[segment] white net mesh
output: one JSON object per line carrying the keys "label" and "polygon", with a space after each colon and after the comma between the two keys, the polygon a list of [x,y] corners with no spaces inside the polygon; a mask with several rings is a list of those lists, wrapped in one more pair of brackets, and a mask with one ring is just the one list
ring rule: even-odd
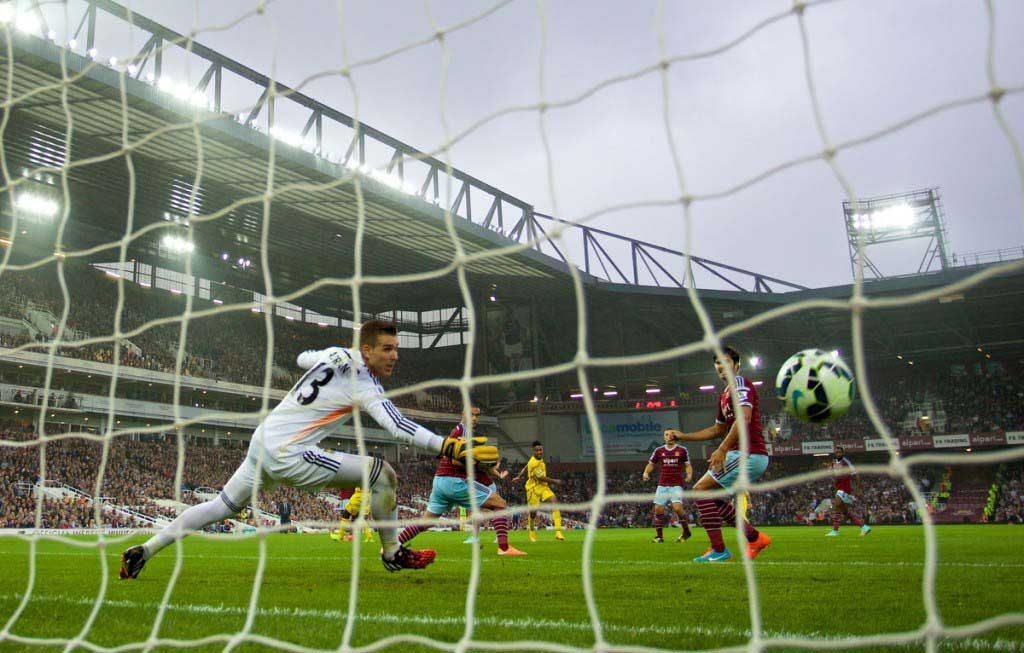
{"label": "white net mesh", "polygon": [[[575,265],[566,266],[575,292],[577,351],[568,363],[483,377],[473,374],[482,319],[467,275],[531,249],[560,254],[578,264],[582,253],[567,240],[574,228],[631,210],[672,209],[687,252],[697,250],[698,207],[733,197],[809,163],[825,163],[849,200],[858,198],[857,185],[841,163],[842,156],[964,107],[987,107],[1015,162],[1016,196],[1024,189],[1024,160],[1013,124],[1020,116],[1021,84],[1007,85],[995,64],[1001,12],[1017,9],[986,3],[984,86],[913,110],[872,131],[833,126],[818,90],[826,74],[815,68],[814,15],[842,3],[823,0],[758,12],[717,44],[680,53],[672,33],[683,7],[658,5],[654,21],[656,54],[640,65],[595,81],[570,94],[551,92],[550,6],[535,7],[537,99],[492,109],[482,117],[452,119],[451,65],[471,55],[454,52],[453,43],[514,3],[498,2],[456,22],[444,23],[426,6],[427,37],[409,39],[377,55],[356,58],[343,38],[340,55],[291,89],[241,73],[198,44],[204,36],[230,31],[247,21],[260,21],[271,38],[270,80],[285,49],[294,47],[263,2],[215,22],[197,19],[188,38],[172,39],[148,22],[110,3],[2,3],[4,41],[4,112],[0,128],[4,191],[12,208],[0,274],[22,281],[38,270],[54,270],[52,332],[43,334],[44,347],[17,342],[5,355],[25,357],[42,350],[45,369],[34,436],[2,441],[4,456],[37,449],[40,479],[48,479],[48,450],[71,442],[95,442],[101,446],[92,497],[102,497],[107,479],[128,474],[119,441],[175,431],[174,500],[181,502],[188,451],[197,446],[182,429],[220,419],[241,431],[263,419],[275,398],[276,317],[294,311],[309,323],[327,319],[342,329],[365,316],[363,297],[382,288],[448,277],[460,289],[468,332],[461,378],[424,381],[391,393],[395,398],[438,387],[455,388],[464,404],[482,386],[575,372],[594,443],[597,488],[590,502],[557,506],[589,514],[578,574],[590,623],[506,622],[515,627],[555,630],[550,638],[489,641],[476,638],[475,627],[489,623],[477,615],[482,554],[474,547],[466,590],[465,619],[446,622],[462,634],[454,643],[419,636],[415,620],[394,618],[403,634],[377,639],[362,651],[415,644],[442,650],[582,650],[559,642],[556,630],[591,629],[593,650],[651,650],[610,642],[596,597],[594,553],[599,515],[609,505],[650,500],[646,494],[611,494],[590,371],[720,352],[724,341],[789,315],[821,308],[849,312],[858,390],[872,424],[889,449],[889,462],[860,470],[901,479],[918,506],[925,500],[911,475],[912,465],[963,463],[961,454],[927,454],[904,460],[876,405],[868,374],[862,320],[868,311],[931,303],[1024,267],[1020,259],[988,267],[941,287],[884,298],[865,297],[860,268],[850,297],[790,302],[716,329],[701,293],[688,283],[687,294],[704,336],[700,340],[648,354],[595,357],[588,352],[587,276]],[[552,122],[560,111],[584,109],[595,96],[657,78],[657,97],[675,179],[650,193],[590,210],[541,234],[530,221],[503,224],[502,212],[517,209],[513,198],[481,195],[481,184],[452,168],[454,150],[510,115],[535,115],[552,213],[560,216],[559,153],[552,145]],[[4,589],[17,605],[4,621],[0,641],[10,645],[121,650],[254,644],[294,652],[307,648],[260,632],[256,620],[275,612],[261,603],[271,527],[254,529],[258,560],[246,609],[185,606],[173,600],[189,554],[181,543],[161,597],[156,612],[147,640],[102,646],[92,640],[103,607],[114,572],[103,553],[121,549],[126,537],[100,532],[93,541],[69,538],[43,528],[47,493],[35,492],[34,531],[8,536],[28,543],[29,571],[25,587]],[[722,59],[782,25],[795,31],[816,138],[804,154],[771,161],[715,190],[704,183],[673,117],[679,109],[673,74],[681,65]],[[439,112],[443,144],[423,154],[361,124],[359,75],[407,55],[440,52]],[[744,558],[750,629],[716,634],[745,637],[747,651],[769,647],[844,648],[917,644],[934,651],[944,639],[963,642],[1001,627],[1024,624],[1024,613],[1010,613],[955,627],[943,623],[936,599],[937,548],[932,517],[923,511],[925,551],[921,593],[926,618],[911,631],[847,638],[765,631],[755,563]],[[248,317],[261,312],[265,328],[262,369],[245,384],[261,387],[246,417],[195,401],[193,381],[209,362],[189,350],[191,329],[208,338],[203,322],[218,316]],[[354,240],[327,246],[351,252],[352,269],[300,287],[276,275],[271,256],[277,206],[303,194],[352,207],[332,216],[354,231]],[[74,605],[82,600],[39,595],[36,572],[47,563],[39,545],[50,540],[100,555],[100,586],[76,635],[44,639],[18,634],[19,622],[33,603]],[[366,237],[386,233],[380,202],[368,207],[367,192],[379,195],[382,188],[406,192],[405,202],[441,206],[448,242],[427,245],[436,268],[367,275]],[[54,376],[71,357],[109,347],[110,380],[99,428],[48,429],[55,396]],[[119,427],[125,404],[119,388],[148,382],[134,370],[137,344],[161,329],[176,331],[168,365],[173,386],[171,413]],[[214,288],[192,264],[194,227],[220,222],[248,236],[259,257],[239,256],[224,242],[224,260],[242,272],[256,268],[260,293]],[[90,332],[68,322],[75,301],[66,271],[76,261],[96,261],[99,253],[117,261],[106,266],[118,285],[109,332]],[[123,165],[123,197],[111,199],[119,235],[87,234],[75,223],[72,181],[110,174],[113,165]],[[297,619],[345,621],[337,648],[353,650],[359,621],[389,623],[388,614],[360,615],[361,560],[354,546],[346,606],[287,611]],[[248,140],[247,163],[266,158],[239,187],[240,197],[219,208],[203,189],[221,179],[231,152],[208,129]],[[232,614],[243,618],[238,630],[188,641],[163,636],[165,618],[174,612]],[[480,248],[460,236],[459,221],[469,217],[473,198],[493,204],[485,222],[493,229],[525,236],[501,247]],[[355,120],[346,125],[323,106],[299,103],[299,91],[324,79],[346,86]],[[129,314],[130,283],[153,285],[182,295],[180,306],[162,316]],[[151,192],[155,176],[170,186],[173,201],[160,219],[137,226],[138,195]],[[305,296],[330,286],[352,295],[337,317],[296,308]],[[744,466],[736,491],[764,492],[829,477],[824,470],[752,484]],[[131,256],[137,246],[183,260],[183,272],[163,275]],[[110,87],[118,90],[117,121],[77,109],[92,104],[110,110]],[[972,465],[1020,459],[1014,450],[971,455]],[[353,424],[358,452],[368,454],[369,441],[358,409]],[[339,3],[330,17],[350,34],[350,8]],[[16,126],[28,114],[51,128],[30,133]],[[111,523],[100,500],[89,505],[96,524]],[[140,161],[143,155],[166,162],[160,174]],[[53,232],[40,241],[33,234],[45,219]],[[20,241],[33,255],[14,259]],[[420,106],[410,121],[430,113]],[[296,172],[299,163],[317,174]]]}

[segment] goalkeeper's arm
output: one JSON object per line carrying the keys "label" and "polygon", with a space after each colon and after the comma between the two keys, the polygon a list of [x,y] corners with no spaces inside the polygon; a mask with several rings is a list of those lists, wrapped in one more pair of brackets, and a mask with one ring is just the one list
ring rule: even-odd
{"label": "goalkeeper's arm", "polygon": [[304,369],[310,369],[319,361],[323,352],[318,350],[308,350],[299,354],[297,358],[297,365]]}
{"label": "goalkeeper's arm", "polygon": [[440,454],[461,462],[466,460],[467,452],[472,448],[477,464],[485,465],[496,463],[499,459],[499,452],[496,446],[487,444],[487,438],[480,436],[472,438],[471,443],[459,437],[444,438],[423,427],[403,416],[396,406],[382,395],[374,383],[371,389],[367,388],[361,395],[362,406],[370,413],[372,417],[396,439]]}
{"label": "goalkeeper's arm", "polygon": [[442,447],[446,439],[436,434],[403,416],[400,411],[373,386],[372,390],[362,392],[360,398],[363,408],[386,430],[397,440],[434,452],[442,452]]}

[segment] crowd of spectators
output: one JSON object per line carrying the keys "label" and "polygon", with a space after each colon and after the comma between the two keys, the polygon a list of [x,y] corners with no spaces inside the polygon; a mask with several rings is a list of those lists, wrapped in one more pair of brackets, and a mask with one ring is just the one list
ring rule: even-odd
{"label": "crowd of spectators", "polygon": [[[181,368],[182,375],[260,386],[265,384],[267,328],[263,312],[235,311],[188,319]],[[114,343],[76,345],[79,339],[112,335],[118,299],[117,285],[109,275],[83,264],[65,263],[65,279],[70,299],[60,355],[110,364],[114,362]],[[0,334],[0,346],[13,347],[35,342],[35,349],[43,351],[56,336],[59,319],[64,309],[63,293],[52,268],[18,272],[9,271],[0,276],[0,316],[21,320],[34,315],[37,328],[43,310],[52,316],[33,342],[27,334]],[[351,344],[351,332],[275,316],[271,320],[273,335],[270,386],[285,390],[293,385],[302,371],[295,366],[296,355],[307,349]],[[120,365],[171,373],[176,371],[182,324],[177,321],[148,328],[122,340],[117,359]],[[184,315],[187,299],[184,295],[155,290],[125,281],[120,326],[121,333],[128,333],[153,320]],[[461,373],[461,360],[451,357],[417,361],[417,355],[404,352],[397,372],[403,386],[439,376],[458,377]],[[448,389],[405,395],[403,403],[447,412],[460,404],[455,390]],[[209,299],[193,298],[192,312],[216,307]]]}
{"label": "crowd of spectators", "polygon": [[[946,365],[936,369],[906,370],[892,371],[873,380],[873,398],[883,421],[895,436],[925,435],[1024,429],[1024,382],[1020,375],[999,367],[966,366],[956,367]],[[818,425],[788,420],[782,436],[808,440],[847,439],[863,439],[879,437],[861,402],[857,400],[846,415],[834,422]],[[766,414],[768,423],[782,418]]]}
{"label": "crowd of spectators", "polygon": [[1000,469],[995,510],[992,520],[998,523],[1007,523],[1024,524],[1024,464],[1020,463],[1007,465]]}
{"label": "crowd of spectators", "polygon": [[[181,498],[186,504],[204,500],[192,490],[218,491],[245,454],[245,441],[192,439],[185,444],[179,494],[174,491],[179,452],[173,436],[118,437],[110,442],[103,474],[99,473],[104,450],[101,442],[76,438],[50,440],[45,445],[45,479],[50,485],[69,485],[89,497],[99,495],[109,507],[129,508],[150,517],[173,518],[181,505],[158,500]],[[42,478],[40,471],[41,452],[38,446],[5,447],[0,458],[0,509],[4,527],[34,525],[36,500],[30,487]],[[818,508],[835,493],[831,479],[819,479],[753,495],[749,506],[755,523],[777,525],[812,524],[828,516]],[[641,480],[642,465],[616,466],[607,472],[607,493],[639,495],[636,501],[605,505],[599,520],[602,527],[650,527],[653,486]],[[917,523],[919,514],[903,481],[885,476],[863,476],[859,498],[871,524]],[[284,501],[292,506],[292,521],[332,524],[339,518],[339,501],[292,488],[280,488],[260,493],[258,507],[271,514]],[[400,476],[399,504],[402,518],[418,517],[429,495],[437,459],[422,455],[395,465]],[[96,524],[93,505],[86,497],[70,495],[62,499],[45,499],[43,507],[43,525],[50,527],[88,527]],[[585,503],[591,501],[597,484],[594,469],[555,463],[548,466],[552,476],[564,482],[554,488],[561,503]],[[1020,519],[1024,475],[1019,464],[1003,476],[997,520]],[[764,480],[774,480],[808,471],[820,464],[820,459],[784,458],[775,460]],[[0,425],[0,441],[25,441],[36,437],[31,425],[8,422]],[[925,492],[937,485],[943,468],[915,468],[913,480]],[[513,507],[525,503],[521,484],[499,481],[500,491]],[[104,510],[103,519],[105,526],[142,525],[120,511]],[[586,524],[587,511],[564,511],[563,518],[570,524]],[[702,473],[703,463],[695,460],[695,475]],[[509,470],[515,475],[520,465],[514,463]],[[247,521],[258,523],[251,514]]]}

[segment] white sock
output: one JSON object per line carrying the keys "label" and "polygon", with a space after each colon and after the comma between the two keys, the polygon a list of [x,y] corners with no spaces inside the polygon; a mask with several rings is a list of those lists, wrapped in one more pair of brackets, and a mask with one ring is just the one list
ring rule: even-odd
{"label": "white sock", "polygon": [[[377,523],[397,520],[398,515],[395,494],[397,478],[390,465],[385,464],[372,488],[370,508],[372,516]],[[400,547],[398,540],[398,529],[394,526],[385,527],[375,526],[381,540],[385,559],[390,560]]]}
{"label": "white sock", "polygon": [[234,511],[219,497],[201,504],[194,505],[185,510],[170,524],[150,538],[144,545],[145,559],[147,560],[164,548],[172,544],[175,540],[185,536],[190,532],[199,530],[208,525],[225,519],[233,515]]}

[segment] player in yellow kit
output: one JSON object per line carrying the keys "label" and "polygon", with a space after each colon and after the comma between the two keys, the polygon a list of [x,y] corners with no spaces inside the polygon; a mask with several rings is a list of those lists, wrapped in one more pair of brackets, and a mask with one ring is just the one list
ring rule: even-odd
{"label": "player in yellow kit", "polygon": [[364,525],[364,542],[371,542],[373,538],[373,530],[367,525],[370,518],[370,491],[368,491],[365,503],[363,498],[362,488],[357,486],[342,507],[339,526],[338,530],[329,533],[330,538],[337,541],[352,541],[352,521],[357,518],[361,510],[367,521]]}
{"label": "player in yellow kit", "polygon": [[[544,448],[541,442],[535,441],[532,446],[534,455],[530,458],[527,464],[513,480],[518,480],[525,474],[527,478],[525,485],[527,504],[531,509],[528,516],[528,535],[531,542],[536,542],[536,536],[535,525],[537,508],[543,503],[554,503],[557,499],[549,484],[561,485],[563,481],[547,477],[546,463],[543,458]],[[555,539],[560,541],[565,539],[561,529],[562,523],[560,510],[552,510],[552,519],[556,530]]]}

